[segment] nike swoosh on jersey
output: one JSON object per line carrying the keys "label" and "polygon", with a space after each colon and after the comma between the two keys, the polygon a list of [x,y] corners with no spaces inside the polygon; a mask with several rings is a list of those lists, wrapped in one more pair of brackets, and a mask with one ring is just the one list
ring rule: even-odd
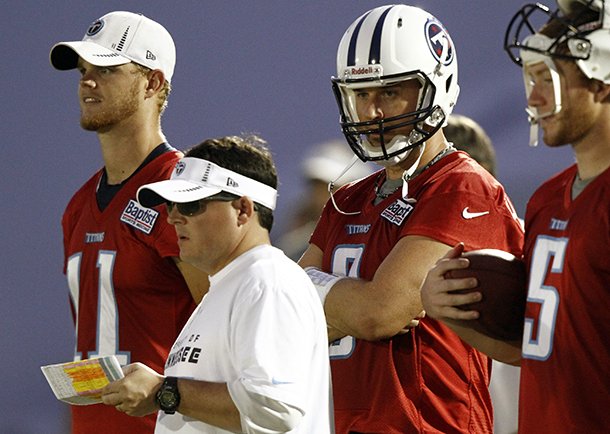
{"label": "nike swoosh on jersey", "polygon": [[479,212],[471,212],[469,211],[469,207],[465,207],[462,212],[462,217],[465,219],[471,219],[483,216],[489,214],[489,211]]}

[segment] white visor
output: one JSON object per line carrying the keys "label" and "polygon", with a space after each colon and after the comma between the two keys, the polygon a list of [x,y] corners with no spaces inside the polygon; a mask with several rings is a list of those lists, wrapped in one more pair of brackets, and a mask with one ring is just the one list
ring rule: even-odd
{"label": "white visor", "polygon": [[204,159],[185,157],[178,162],[169,180],[162,181],[144,185],[139,188],[137,194],[138,203],[146,207],[154,207],[166,201],[181,203],[191,202],[209,197],[224,191],[241,197],[246,195],[253,201],[274,211],[276,204],[277,192],[274,188],[245,176],[224,168]]}

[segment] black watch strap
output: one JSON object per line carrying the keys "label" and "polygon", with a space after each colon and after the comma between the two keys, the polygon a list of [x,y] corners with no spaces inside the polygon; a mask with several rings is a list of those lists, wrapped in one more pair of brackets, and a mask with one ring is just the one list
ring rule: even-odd
{"label": "black watch strap", "polygon": [[177,377],[167,376],[156,394],[156,400],[161,410],[168,414],[175,414],[180,403],[180,396],[178,388],[178,381]]}

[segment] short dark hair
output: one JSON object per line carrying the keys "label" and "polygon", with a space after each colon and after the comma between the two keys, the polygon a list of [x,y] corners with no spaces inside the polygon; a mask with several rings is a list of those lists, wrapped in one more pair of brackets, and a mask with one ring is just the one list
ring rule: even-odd
{"label": "short dark hair", "polygon": [[[188,150],[184,156],[198,158],[207,160],[220,166],[277,189],[278,182],[276,168],[273,161],[272,156],[263,139],[256,135],[244,135],[242,136],[230,136],[208,139]],[[270,232],[273,224],[273,210],[255,202],[255,210],[258,214],[260,225]]]}
{"label": "short dark hair", "polygon": [[496,175],[496,157],[494,148],[491,140],[482,127],[472,119],[463,115],[451,114],[448,118],[448,124],[444,129],[444,134],[448,141],[452,142],[455,147],[466,152],[495,177]]}
{"label": "short dark hair", "polygon": [[552,15],[549,20],[539,31],[542,34],[551,38],[556,38],[561,36],[567,32],[572,31],[585,24],[594,23],[600,20],[600,12],[592,9],[588,5],[574,1],[570,4],[570,8],[565,15]]}

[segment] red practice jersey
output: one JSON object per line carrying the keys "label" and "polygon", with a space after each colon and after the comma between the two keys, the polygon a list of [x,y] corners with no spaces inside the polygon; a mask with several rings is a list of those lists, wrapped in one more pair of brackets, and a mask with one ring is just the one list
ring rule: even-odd
{"label": "red practice jersey", "polygon": [[[408,333],[390,339],[372,342],[346,337],[331,345],[331,361],[337,434],[345,434],[349,432],[395,434],[427,432],[458,433],[492,433],[492,406],[488,388],[491,363],[488,358],[465,343],[447,327],[427,316]],[[344,212],[361,211],[358,215],[341,215],[328,201],[311,240],[323,253],[323,269],[328,272],[371,280],[379,266],[402,237],[410,235],[428,237],[451,246],[463,240],[467,249],[496,248],[521,256],[523,231],[512,206],[501,185],[464,152],[452,152],[409,182],[409,197],[416,199],[417,203],[409,203],[401,198],[400,189],[377,205],[373,205],[376,182],[381,182],[382,171],[341,189],[334,195],[338,206]]]}
{"label": "red practice jersey", "polygon": [[[161,374],[170,348],[195,306],[188,288],[172,257],[180,256],[174,228],[167,223],[167,215],[164,207],[149,209],[139,206],[136,200],[136,192],[141,185],[168,178],[181,154],[174,151],[159,155],[128,179],[103,212],[98,209],[95,192],[103,172],[96,173],[72,198],[64,214],[62,222],[64,236],[65,272],[68,280],[76,330],[75,360],[84,359],[103,355],[116,354],[121,365],[141,361]],[[143,418],[130,417],[102,404],[72,408],[73,433],[153,433],[156,415]]]}
{"label": "red practice jersey", "polygon": [[529,200],[526,215],[526,232],[525,255],[528,267],[529,284],[522,352],[519,421],[519,433],[607,433],[610,426],[610,169],[599,175],[572,201],[571,196],[572,184],[577,172],[576,166],[572,166],[543,184]]}

